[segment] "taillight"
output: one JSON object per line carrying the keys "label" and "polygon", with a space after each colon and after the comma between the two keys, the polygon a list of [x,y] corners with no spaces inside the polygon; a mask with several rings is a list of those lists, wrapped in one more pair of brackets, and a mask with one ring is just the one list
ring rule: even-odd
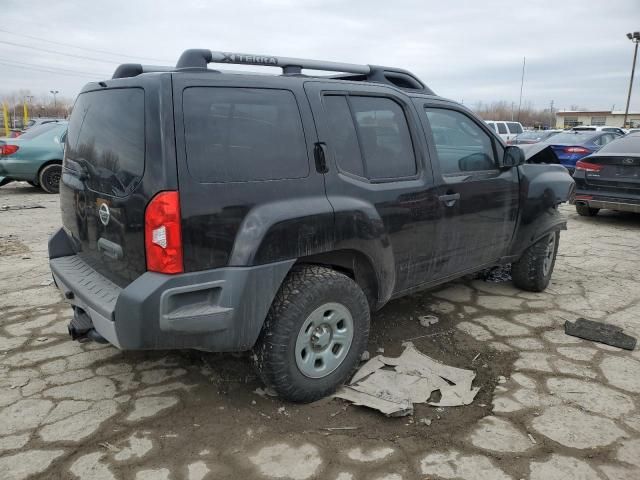
{"label": "taillight", "polygon": [[0,145],[0,155],[6,156],[11,155],[15,153],[20,149],[17,145],[12,145],[2,144],[4,145]]}
{"label": "taillight", "polygon": [[179,193],[175,191],[165,191],[156,195],[146,207],[145,216],[145,245],[147,270],[161,273],[172,274],[183,272],[183,253],[181,231],[181,223]]}
{"label": "taillight", "polygon": [[566,153],[570,153],[587,154],[592,152],[588,149],[583,147],[566,147],[563,149]]}
{"label": "taillight", "polygon": [[599,172],[603,169],[603,165],[591,163],[587,161],[581,160],[580,160],[576,162],[576,170],[578,170],[588,172]]}

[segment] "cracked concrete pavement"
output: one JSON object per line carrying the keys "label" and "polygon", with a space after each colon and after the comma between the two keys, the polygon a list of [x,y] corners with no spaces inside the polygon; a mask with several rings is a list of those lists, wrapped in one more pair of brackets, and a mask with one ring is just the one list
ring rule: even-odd
{"label": "cracked concrete pavement", "polygon": [[[447,364],[477,370],[480,392],[471,406],[445,409],[417,405],[414,418],[388,418],[333,398],[307,405],[294,405],[254,393],[259,384],[246,356],[192,352],[121,352],[111,346],[72,343],[65,332],[71,311],[50,281],[45,241],[60,223],[58,199],[20,182],[0,188],[0,205],[41,205],[46,208],[0,211],[0,478],[93,479],[310,479],[349,480],[364,479],[571,480],[630,480],[640,478],[640,351],[628,352],[564,335],[562,324],[579,316],[611,322],[640,338],[640,217],[604,211],[596,218],[579,218],[569,205],[561,208],[569,217],[569,231],[563,232],[552,285],[543,293],[524,293],[507,284],[467,279],[390,303],[373,317],[370,353],[382,348],[392,357],[402,352],[401,342],[411,338],[417,349]],[[419,324],[419,316],[435,314],[441,321],[425,327]]]}

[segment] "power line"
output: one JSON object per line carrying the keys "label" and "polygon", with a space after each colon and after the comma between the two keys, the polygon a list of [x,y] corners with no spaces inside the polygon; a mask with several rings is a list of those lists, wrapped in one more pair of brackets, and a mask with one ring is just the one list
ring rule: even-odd
{"label": "power line", "polygon": [[42,52],[51,53],[53,54],[76,58],[93,61],[104,63],[114,64],[118,64],[121,62],[110,60],[105,60],[87,56],[82,55],[78,55],[51,50],[38,47],[11,42],[0,40],[0,44],[4,44],[18,47],[36,50]]}
{"label": "power line", "polygon": [[0,32],[2,32],[31,39],[49,43],[51,44],[69,47],[92,52],[97,53],[101,53],[116,56],[133,59],[141,60],[141,59],[164,63],[170,63],[172,62],[164,60],[148,57],[134,56],[125,54],[107,51],[106,50],[94,49],[86,47],[82,47],[75,45],[51,40],[33,36],[15,32],[0,28]]}
{"label": "power line", "polygon": [[42,68],[11,64],[6,62],[0,61],[0,65],[4,65],[10,67],[35,71],[60,75],[73,76],[75,77],[80,76],[89,77],[94,79],[101,78],[101,76],[93,75],[86,73],[69,73],[58,71],[44,69]]}
{"label": "power line", "polygon": [[78,74],[84,74],[93,76],[106,77],[111,75],[107,73],[99,73],[84,71],[75,70],[54,66],[37,64],[25,62],[21,62],[10,59],[0,57],[0,61],[13,63],[18,65],[22,65],[36,68],[41,69],[45,69],[55,71],[61,71],[69,73]]}

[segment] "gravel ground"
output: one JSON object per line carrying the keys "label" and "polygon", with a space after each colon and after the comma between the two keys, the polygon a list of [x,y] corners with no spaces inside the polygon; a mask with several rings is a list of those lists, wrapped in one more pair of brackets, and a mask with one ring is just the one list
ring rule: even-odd
{"label": "gravel ground", "polygon": [[[553,281],[545,293],[524,293],[507,284],[467,279],[396,301],[374,315],[369,350],[373,356],[381,347],[389,357],[401,353],[401,343],[410,338],[419,350],[446,364],[475,369],[480,392],[471,406],[440,409],[418,405],[414,417],[390,418],[333,398],[307,405],[295,405],[253,393],[260,386],[246,356],[208,354],[200,352],[121,352],[110,346],[72,343],[65,332],[71,311],[50,281],[45,241],[60,223],[58,199],[20,182],[0,188],[0,479],[233,479],[240,478],[353,480],[357,479],[580,480],[640,479],[640,351],[628,352],[563,335],[562,324],[579,316],[611,322],[640,338],[640,216],[604,212],[594,218],[579,218],[571,207],[562,207],[569,218],[569,231],[563,232]],[[420,326],[419,316],[435,313],[440,319],[435,325]],[[2,209],[7,205],[45,208]]]}

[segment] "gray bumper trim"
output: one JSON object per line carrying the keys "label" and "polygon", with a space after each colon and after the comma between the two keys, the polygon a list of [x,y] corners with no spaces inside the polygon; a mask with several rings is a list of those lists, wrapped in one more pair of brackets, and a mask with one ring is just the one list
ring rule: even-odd
{"label": "gray bumper trim", "polygon": [[50,259],[50,265],[56,284],[74,307],[83,309],[90,317],[97,332],[114,345],[122,349],[155,349],[192,348],[209,351],[237,351],[250,349],[256,341],[274,297],[295,260],[248,267],[232,267],[174,275],[146,272],[125,288],[119,287],[94,270],[76,255]]}
{"label": "gray bumper trim", "polygon": [[596,200],[588,200],[576,199],[575,203],[586,203],[592,208],[615,210],[627,212],[640,213],[640,203],[629,203],[612,201]]}

